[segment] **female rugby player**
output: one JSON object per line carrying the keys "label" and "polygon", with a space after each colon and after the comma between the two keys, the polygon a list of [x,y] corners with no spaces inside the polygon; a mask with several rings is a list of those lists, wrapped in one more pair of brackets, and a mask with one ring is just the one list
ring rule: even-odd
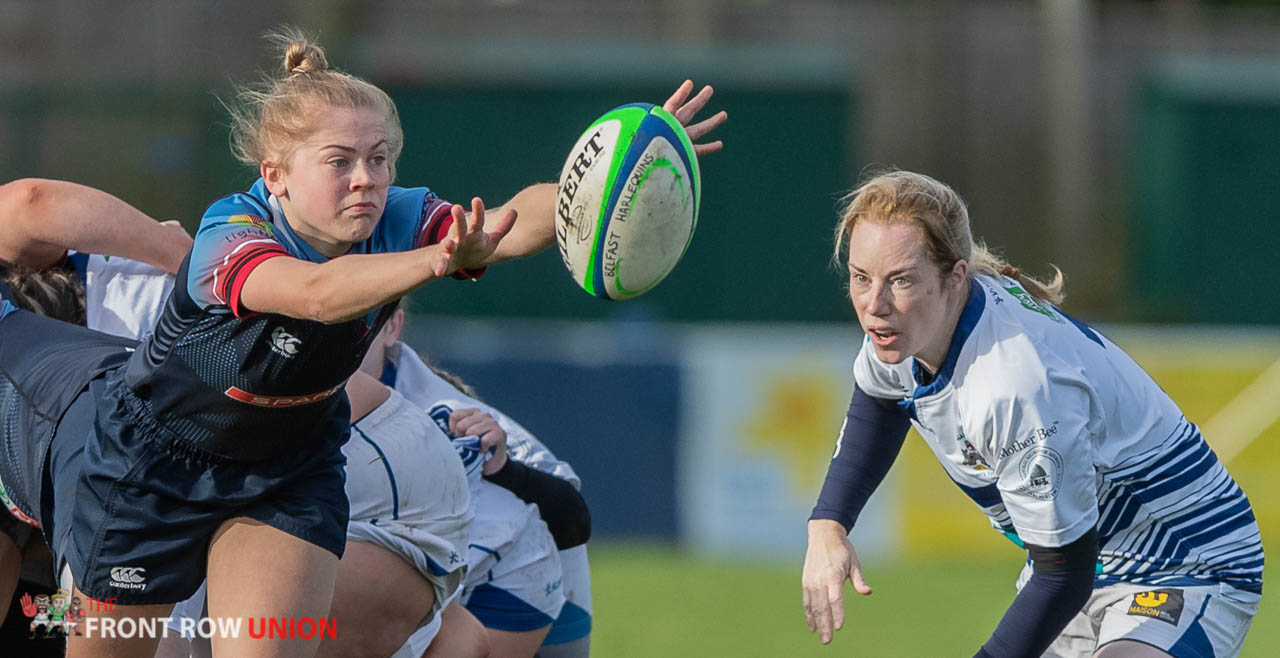
{"label": "female rugby player", "polygon": [[843,582],[849,579],[859,594],[871,594],[848,535],[862,508],[895,459],[910,425],[919,431],[951,477],[1000,529],[1029,551],[1018,595],[977,656],[1152,656],[1237,655],[1260,599],[1263,558],[1258,529],[1248,500],[1189,421],[1153,380],[1113,342],[1057,308],[1063,297],[1062,275],[1046,285],[1008,265],[974,242],[965,205],[949,187],[921,174],[894,170],[871,179],[850,194],[835,234],[837,258],[846,244],[850,298],[866,336],[854,368],[855,389],[844,427],[809,526],[809,543],[803,571],[803,603],[809,626],[826,643],[843,624]]}
{"label": "female rugby player", "polygon": [[[440,625],[439,608],[460,587],[467,548],[467,526],[471,516],[466,479],[451,443],[427,414],[369,376],[356,373],[345,388],[351,404],[351,420],[363,440],[345,443],[347,492],[353,503],[346,550],[339,567],[331,616],[343,632],[320,647],[332,655],[392,655],[412,633],[414,655],[421,655]],[[33,311],[134,340],[153,327],[174,282],[160,267],[121,257],[119,251],[164,254],[166,244],[189,250],[191,240],[184,232],[168,227],[104,192],[62,181],[21,180],[0,188],[0,259],[8,263],[0,274],[16,295],[13,301]],[[484,655],[484,631],[477,621],[454,615],[452,633],[454,655]],[[29,548],[32,528],[11,515],[0,528],[0,547]],[[206,646],[190,646],[177,635],[178,623],[159,655],[208,655]],[[22,556],[4,551],[0,553],[0,583],[10,582],[17,575]],[[183,606],[183,614],[199,618],[205,601],[202,589],[197,602]],[[100,228],[102,224],[116,226],[129,242],[116,244]],[[101,255],[69,250],[91,246],[109,253]],[[156,258],[176,271],[181,258]],[[12,594],[11,585],[0,592],[6,602]],[[70,440],[63,440],[58,449],[69,450]],[[45,226],[56,225],[59,231],[51,234]]]}
{"label": "female rugby player", "polygon": [[[208,209],[154,332],[121,364],[121,350],[98,341],[81,350],[83,333],[0,303],[0,362],[21,416],[3,437],[8,457],[0,474],[14,507],[53,529],[55,554],[68,563],[80,598],[116,601],[115,610],[89,605],[88,616],[165,617],[173,602],[187,598],[207,576],[211,617],[319,618],[327,613],[346,536],[347,502],[343,489],[341,448],[350,423],[343,387],[399,296],[444,275],[472,277],[491,264],[541,251],[553,240],[554,184],[528,187],[497,211],[498,222],[486,231],[483,202],[473,198],[470,214],[422,189],[390,187],[403,139],[394,106],[384,92],[362,80],[330,70],[319,46],[288,35],[284,76],[263,90],[243,93],[244,107],[233,114],[234,149],[263,175],[248,192],[221,199]],[[316,641],[272,641],[248,638],[214,638],[214,652],[238,655],[311,655]],[[68,655],[151,655],[154,638],[71,638]],[[56,432],[92,434],[77,462],[57,450]],[[711,95],[708,87],[686,103],[691,82],[676,92],[685,123]],[[60,504],[41,498],[46,477],[60,491],[71,477],[77,496]],[[695,140],[724,120],[723,112],[687,129]]]}

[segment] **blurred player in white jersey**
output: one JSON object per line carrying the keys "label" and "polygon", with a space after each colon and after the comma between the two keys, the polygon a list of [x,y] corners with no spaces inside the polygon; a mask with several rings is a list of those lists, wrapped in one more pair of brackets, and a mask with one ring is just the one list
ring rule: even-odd
{"label": "blurred player in white jersey", "polygon": [[[403,327],[405,313],[400,309],[388,322],[366,356],[362,370],[374,375],[429,411],[443,426],[457,428],[457,415],[477,408],[496,419],[505,434],[505,447],[484,466],[484,477],[472,479],[476,513],[472,526],[471,570],[460,601],[490,629],[491,643],[499,654],[528,655],[533,650],[543,658],[582,658],[589,655],[591,622],[590,576],[585,543],[589,534],[589,514],[577,490],[581,482],[568,463],[558,459],[543,443],[505,414],[480,401],[464,382],[432,368],[407,345],[398,340]],[[555,544],[546,542],[539,517],[546,522]],[[559,562],[558,572],[547,571],[554,560]],[[555,601],[563,599],[562,609]]]}
{"label": "blurred player in white jersey", "polygon": [[1021,273],[974,242],[964,202],[947,186],[920,174],[893,170],[874,177],[850,194],[836,233],[837,258],[846,244],[850,299],[867,336],[854,366],[855,392],[820,497],[809,522],[809,546],[803,573],[804,606],[810,627],[826,643],[843,624],[843,582],[849,580],[860,594],[871,594],[847,535],[866,501],[896,457],[909,426],[917,428],[952,480],[988,514],[994,526],[1029,551],[1017,596],[977,656],[1237,656],[1261,598],[1263,551],[1250,503],[1196,429],[1152,379],[1114,343],[1057,308],[1063,297],[1062,274],[1047,285]]}

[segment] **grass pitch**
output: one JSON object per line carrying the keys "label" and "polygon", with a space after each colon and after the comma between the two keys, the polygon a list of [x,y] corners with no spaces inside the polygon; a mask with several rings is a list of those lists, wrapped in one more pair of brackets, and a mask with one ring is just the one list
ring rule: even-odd
{"label": "grass pitch", "polygon": [[[711,561],[687,556],[670,547],[605,544],[593,545],[591,556],[595,613],[592,654],[606,658],[625,656],[801,657],[810,656],[920,657],[972,655],[993,629],[1015,594],[1013,582],[1021,566],[1021,556],[1011,545],[1005,555],[986,560],[937,560],[865,564],[865,573],[875,592],[869,597],[858,596],[847,587],[846,625],[825,648],[807,629],[801,606],[800,583],[801,554],[792,565],[752,565]],[[1241,655],[1246,657],[1274,656],[1280,648],[1280,604],[1265,597]]]}

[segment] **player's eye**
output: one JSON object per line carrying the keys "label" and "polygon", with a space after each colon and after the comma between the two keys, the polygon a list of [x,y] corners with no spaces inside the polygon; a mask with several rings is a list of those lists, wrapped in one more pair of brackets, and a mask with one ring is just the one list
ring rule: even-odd
{"label": "player's eye", "polygon": [[910,280],[904,277],[897,277],[892,280],[892,284],[895,286],[901,287],[910,286]]}
{"label": "player's eye", "polygon": [[851,279],[856,283],[861,285],[865,285],[869,283],[870,279],[865,274],[859,273],[853,273]]}
{"label": "player's eye", "polygon": [[384,155],[380,154],[379,155],[375,155],[370,158],[370,162],[376,166],[380,166],[385,164],[388,158]]}
{"label": "player's eye", "polygon": [[349,161],[345,158],[334,158],[329,161],[330,165],[336,168],[344,168],[349,165]]}

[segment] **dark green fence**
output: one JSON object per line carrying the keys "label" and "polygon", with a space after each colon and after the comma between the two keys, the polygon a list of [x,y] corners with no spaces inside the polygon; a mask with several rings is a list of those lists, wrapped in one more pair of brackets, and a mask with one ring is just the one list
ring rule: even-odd
{"label": "dark green fence", "polygon": [[1280,296],[1271,291],[1280,258],[1280,61],[1256,62],[1213,60],[1180,60],[1163,66],[1143,85],[1135,118],[1136,162],[1133,223],[1128,239],[1132,280],[1130,313],[1139,320],[1217,323],[1280,323]]}
{"label": "dark green fence", "polygon": [[[833,90],[764,91],[740,89],[718,89],[713,104],[728,111],[731,120],[715,134],[727,144],[724,151],[701,160],[704,194],[697,233],[681,264],[660,286],[638,299],[619,303],[596,300],[575,287],[554,249],[528,261],[493,268],[480,283],[431,285],[414,296],[415,305],[426,311],[470,314],[589,318],[626,317],[672,320],[827,320],[845,317],[840,278],[827,266],[836,195],[851,183],[848,130],[852,105],[846,93]],[[399,178],[406,184],[426,184],[447,199],[462,200],[478,195],[495,204],[530,182],[555,180],[571,145],[590,122],[609,108],[635,101],[661,102],[671,89],[540,88],[518,89],[390,89],[398,104],[406,132],[406,150],[401,159]]]}
{"label": "dark green fence", "polygon": [[[849,152],[853,102],[843,89],[812,86],[798,89],[718,88],[713,107],[730,112],[730,122],[715,135],[727,143],[724,151],[702,161],[704,194],[698,231],[682,263],[662,285],[637,300],[616,304],[591,298],[574,286],[553,248],[533,259],[492,269],[480,283],[448,282],[427,287],[412,299],[423,310],[471,315],[593,318],[614,317],[671,320],[826,320],[848,318],[839,277],[827,265],[836,196],[853,182]],[[7,180],[27,176],[63,178],[107,189],[161,219],[179,218],[192,228],[210,201],[251,184],[257,173],[234,162],[228,153],[226,117],[212,90],[142,86],[87,89],[30,89],[0,94],[0,174]],[[399,166],[399,184],[429,186],[446,198],[462,202],[478,194],[493,206],[531,182],[555,181],[569,148],[589,122],[613,106],[636,101],[662,102],[671,88],[575,86],[514,87],[386,87],[398,103],[406,134],[406,148]]]}

